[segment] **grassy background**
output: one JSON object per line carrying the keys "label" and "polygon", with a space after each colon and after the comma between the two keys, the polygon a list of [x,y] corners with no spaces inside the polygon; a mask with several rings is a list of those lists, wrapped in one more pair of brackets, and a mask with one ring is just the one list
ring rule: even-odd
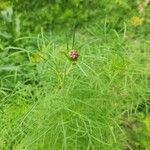
{"label": "grassy background", "polygon": [[[149,78],[149,63],[150,59],[149,54],[149,8],[146,4],[142,13],[138,8],[143,6],[143,3],[139,1],[131,2],[127,1],[113,0],[109,3],[106,1],[83,1],[79,0],[73,1],[44,1],[40,2],[36,0],[30,1],[0,1],[1,16],[0,17],[0,103],[0,149],[5,150],[88,150],[139,150],[150,149],[150,131]],[[80,56],[76,63],[72,63],[66,56],[72,48],[76,49]],[[138,19],[133,18],[135,15]]]}

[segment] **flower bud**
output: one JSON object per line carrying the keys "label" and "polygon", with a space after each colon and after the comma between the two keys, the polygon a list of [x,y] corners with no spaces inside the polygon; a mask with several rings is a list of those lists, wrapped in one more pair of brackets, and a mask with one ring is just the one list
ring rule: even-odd
{"label": "flower bud", "polygon": [[78,52],[76,50],[72,50],[69,52],[69,56],[70,60],[74,61],[78,61],[77,60],[79,56]]}

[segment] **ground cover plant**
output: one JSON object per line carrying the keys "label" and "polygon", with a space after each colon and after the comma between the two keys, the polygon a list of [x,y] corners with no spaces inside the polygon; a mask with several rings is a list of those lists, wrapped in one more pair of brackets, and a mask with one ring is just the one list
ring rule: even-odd
{"label": "ground cover plant", "polygon": [[[0,11],[1,9],[0,24],[0,150],[104,150],[150,150],[150,113],[149,67],[150,55],[149,50],[150,46],[149,33],[149,1],[139,1],[131,2],[127,1],[113,0],[108,4],[108,1],[84,1],[80,0],[72,1],[46,1],[40,2],[36,0],[30,1],[15,0],[11,1],[0,1]],[[130,15],[127,11],[131,11]]]}

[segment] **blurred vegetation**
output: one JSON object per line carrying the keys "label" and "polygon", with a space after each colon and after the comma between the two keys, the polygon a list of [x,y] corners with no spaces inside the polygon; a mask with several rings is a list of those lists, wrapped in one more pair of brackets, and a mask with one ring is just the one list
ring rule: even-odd
{"label": "blurred vegetation", "polygon": [[[20,34],[20,28],[23,34],[38,33],[42,27],[43,29],[48,30],[55,28],[58,24],[60,28],[73,27],[74,24],[79,25],[84,25],[88,22],[93,23],[91,22],[102,24],[107,16],[107,23],[113,27],[122,29],[124,23],[128,23],[129,19],[133,16],[138,16],[142,18],[145,22],[149,22],[148,17],[149,17],[148,8],[147,6],[143,6],[144,12],[139,12],[138,7],[142,6],[143,1],[137,0],[133,1],[125,0],[124,1],[120,0],[100,0],[102,1],[97,0],[93,1],[94,0],[85,0],[87,1],[81,0],[45,0],[41,1],[33,0],[32,1],[28,0],[24,1],[25,0],[17,0],[7,1],[1,0],[0,9],[4,11],[7,11],[7,15],[3,16],[5,22],[12,22],[12,32],[16,33],[12,35]],[[10,25],[9,28],[10,31]]]}

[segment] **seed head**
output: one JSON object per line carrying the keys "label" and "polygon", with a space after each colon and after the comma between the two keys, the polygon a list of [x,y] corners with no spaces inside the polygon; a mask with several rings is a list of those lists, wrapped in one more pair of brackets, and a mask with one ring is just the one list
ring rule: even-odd
{"label": "seed head", "polygon": [[70,51],[68,57],[69,55],[70,60],[74,61],[78,61],[77,60],[79,56],[78,52],[77,51],[73,49],[73,50]]}

